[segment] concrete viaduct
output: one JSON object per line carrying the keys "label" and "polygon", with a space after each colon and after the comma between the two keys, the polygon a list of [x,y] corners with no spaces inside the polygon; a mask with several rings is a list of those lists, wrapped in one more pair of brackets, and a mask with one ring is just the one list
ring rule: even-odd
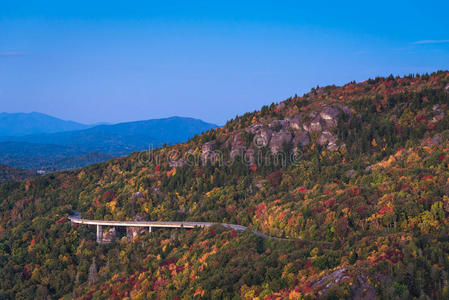
{"label": "concrete viaduct", "polygon": [[[110,221],[96,220],[82,219],[78,212],[74,216],[70,216],[69,219],[72,223],[88,225],[97,225],[97,243],[104,243],[111,242],[114,237],[115,239],[115,227],[127,227],[127,236],[131,235],[134,236],[138,233],[148,230],[151,233],[153,228],[184,228],[188,229],[208,227],[218,223],[205,222],[185,222],[173,221],[169,222],[147,221]],[[238,231],[242,231],[247,230],[245,226],[233,224],[219,223],[220,224],[225,227],[231,228]],[[104,226],[113,227],[114,229],[113,234],[109,230],[105,236],[103,228]]]}
{"label": "concrete viaduct", "polygon": [[[132,238],[138,234],[146,231],[151,232],[153,228],[184,228],[189,229],[209,227],[215,224],[219,224],[225,227],[233,229],[240,232],[245,231],[247,227],[235,224],[204,222],[171,221],[114,221],[96,220],[82,219],[79,212],[74,211],[74,215],[68,217],[73,224],[96,225],[97,227],[97,243],[111,243],[115,238],[115,227],[126,227],[128,240]],[[256,231],[251,230],[257,237],[267,238],[284,241],[296,241],[308,243],[314,243],[331,245],[331,242],[319,241],[311,241],[300,239],[295,239],[272,237]],[[105,233],[103,229],[104,226],[111,227],[111,229]]]}

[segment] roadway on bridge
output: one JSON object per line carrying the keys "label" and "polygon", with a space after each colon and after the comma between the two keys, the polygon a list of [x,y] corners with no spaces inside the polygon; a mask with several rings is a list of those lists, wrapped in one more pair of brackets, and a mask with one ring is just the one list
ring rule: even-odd
{"label": "roadway on bridge", "polygon": [[[72,223],[89,225],[112,226],[137,227],[174,228],[198,228],[209,227],[216,224],[222,225],[222,226],[233,229],[240,232],[244,231],[249,228],[244,226],[235,224],[220,223],[208,222],[198,222],[176,221],[114,221],[98,220],[82,219],[79,212],[74,211],[73,215],[68,217]],[[314,241],[310,241],[299,239],[281,238],[269,236],[259,232],[251,230],[255,235],[259,237],[285,241],[296,241],[307,242],[322,243],[331,244],[327,242]]]}

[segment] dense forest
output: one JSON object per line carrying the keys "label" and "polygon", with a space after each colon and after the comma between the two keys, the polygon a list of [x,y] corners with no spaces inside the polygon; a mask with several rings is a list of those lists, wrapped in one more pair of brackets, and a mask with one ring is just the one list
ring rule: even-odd
{"label": "dense forest", "polygon": [[6,165],[0,164],[0,184],[3,183],[7,182],[11,180],[21,180],[37,176],[37,173],[32,171],[22,169]]}
{"label": "dense forest", "polygon": [[[237,117],[223,126],[193,137],[188,142],[130,155],[73,171],[48,174],[37,178],[0,184],[0,299],[73,299],[256,299],[449,299],[449,72],[441,71],[436,73],[372,79],[339,86],[316,87],[309,92]],[[218,225],[202,229],[155,230],[128,241],[123,234],[110,244],[96,244],[94,227],[72,225],[67,218],[75,209],[85,218],[104,220],[148,220],[161,221],[190,220],[240,224],[271,236],[296,239],[291,241],[257,237],[249,230],[241,233]]]}

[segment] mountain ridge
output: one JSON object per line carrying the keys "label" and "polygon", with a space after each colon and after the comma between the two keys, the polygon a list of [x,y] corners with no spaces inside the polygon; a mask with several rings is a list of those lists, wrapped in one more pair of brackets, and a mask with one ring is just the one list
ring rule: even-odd
{"label": "mountain ridge", "polygon": [[62,132],[64,131],[79,130],[91,127],[88,125],[72,121],[63,120],[49,115],[37,112],[23,113],[10,113],[2,112],[0,115],[0,136],[22,136],[32,134]]}
{"label": "mountain ridge", "polygon": [[[449,262],[446,253],[449,246],[449,113],[449,72],[442,71],[427,75],[380,78],[345,85],[314,88],[309,92],[237,117],[222,127],[207,131],[183,143],[164,146],[73,171],[50,174],[34,179],[0,185],[0,252],[3,264],[0,270],[0,290],[7,296],[36,297],[109,298],[138,297],[152,299],[201,297],[206,298],[276,299],[325,298],[447,298],[449,289],[444,279],[448,276]],[[84,219],[108,220],[202,221],[238,224],[271,236],[329,242],[321,245],[260,239],[249,232],[240,233],[218,226],[202,230],[172,232],[163,230],[139,235],[129,242],[124,237],[107,246],[95,245],[95,232],[86,227],[72,226],[66,221],[72,210],[80,211]]]}
{"label": "mountain ridge", "polygon": [[[114,157],[118,157],[136,151],[140,151],[155,147],[184,141],[193,136],[207,130],[218,126],[198,119],[174,116],[173,117],[121,123],[110,125],[100,125],[81,130],[14,137],[0,137],[0,162],[18,167],[30,169],[43,169],[51,171],[84,166],[93,163],[100,162],[100,156],[105,160]],[[85,163],[79,164],[79,160]],[[94,160],[85,159],[90,157]]]}

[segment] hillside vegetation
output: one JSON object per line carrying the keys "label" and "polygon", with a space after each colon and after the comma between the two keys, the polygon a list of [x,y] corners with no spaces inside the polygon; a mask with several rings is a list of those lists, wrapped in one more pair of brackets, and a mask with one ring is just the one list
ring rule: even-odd
{"label": "hillside vegetation", "polygon": [[30,171],[17,168],[6,165],[4,165],[0,164],[0,184],[3,183],[13,180],[21,180],[37,176],[37,173]]}
{"label": "hillside vegetation", "polygon": [[[449,259],[449,71],[426,75],[380,78],[338,86],[316,87],[310,92],[235,118],[224,126],[194,137],[188,142],[131,155],[71,172],[62,172],[0,186],[0,298],[46,298],[121,299],[126,296],[135,299],[295,299],[308,298],[401,299],[447,299],[449,295],[448,277]],[[248,231],[240,233],[218,226],[201,230],[159,230],[136,237],[131,243],[124,238],[112,244],[95,245],[95,228],[71,225],[66,219],[72,210],[80,211],[84,218],[112,220],[193,220],[240,224],[271,236],[304,239],[294,242],[259,238]]]}

